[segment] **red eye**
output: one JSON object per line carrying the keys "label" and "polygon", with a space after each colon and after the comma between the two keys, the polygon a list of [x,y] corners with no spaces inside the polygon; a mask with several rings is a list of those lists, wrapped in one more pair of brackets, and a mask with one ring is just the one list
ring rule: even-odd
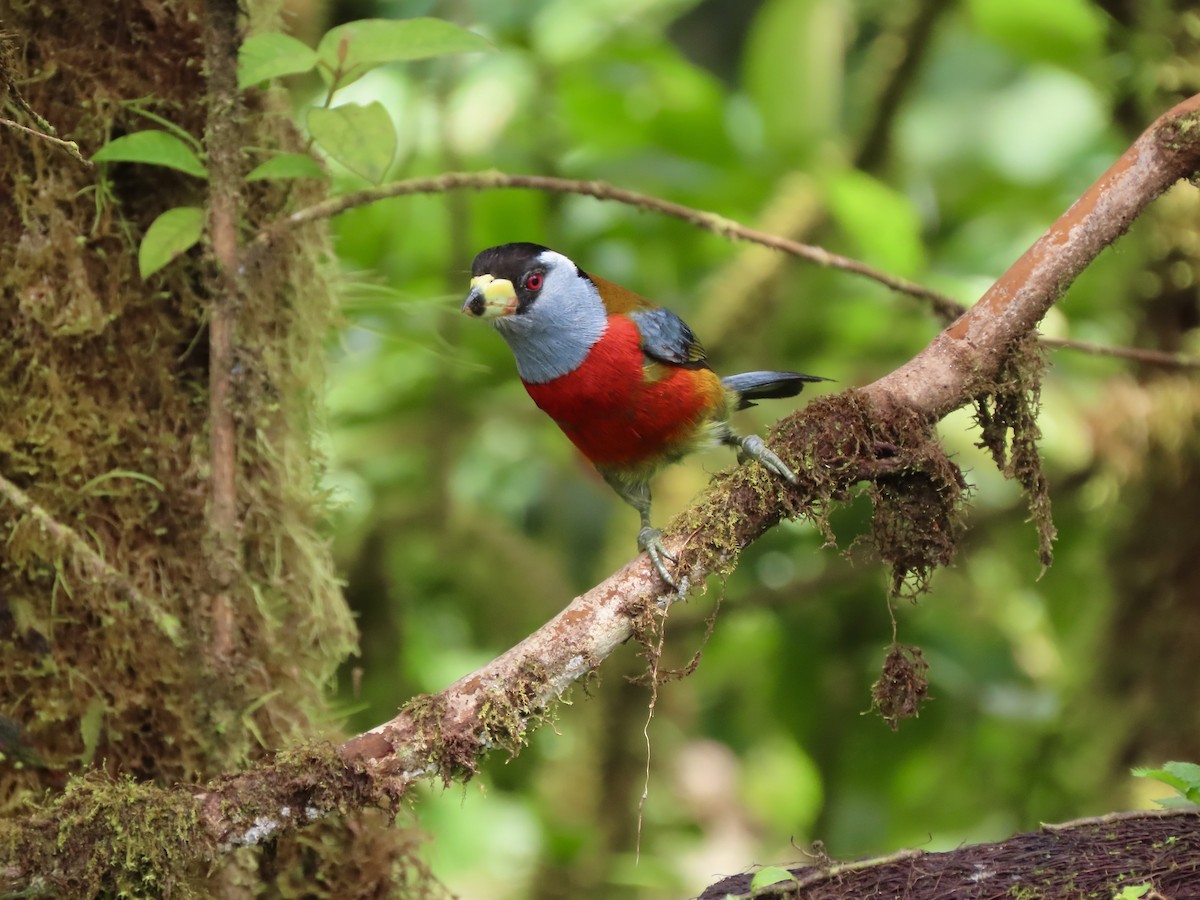
{"label": "red eye", "polygon": [[526,276],[524,284],[525,288],[532,292],[539,291],[543,285],[543,274],[535,272]]}

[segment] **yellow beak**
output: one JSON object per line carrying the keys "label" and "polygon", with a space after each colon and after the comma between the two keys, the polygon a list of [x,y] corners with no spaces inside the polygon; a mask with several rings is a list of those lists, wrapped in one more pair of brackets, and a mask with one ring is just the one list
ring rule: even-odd
{"label": "yellow beak", "polygon": [[514,314],[517,310],[518,300],[513,283],[507,279],[495,279],[491,274],[481,274],[470,281],[470,291],[462,307],[464,313],[480,318],[491,319]]}

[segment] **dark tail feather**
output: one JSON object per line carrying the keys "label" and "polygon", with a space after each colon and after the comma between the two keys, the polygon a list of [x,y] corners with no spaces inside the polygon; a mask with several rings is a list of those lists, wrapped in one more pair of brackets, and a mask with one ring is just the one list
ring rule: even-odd
{"label": "dark tail feather", "polygon": [[768,371],[754,371],[725,377],[721,379],[724,386],[738,395],[738,409],[745,409],[754,405],[753,401],[763,399],[785,398],[799,394],[806,383],[829,381],[833,379],[792,372]]}

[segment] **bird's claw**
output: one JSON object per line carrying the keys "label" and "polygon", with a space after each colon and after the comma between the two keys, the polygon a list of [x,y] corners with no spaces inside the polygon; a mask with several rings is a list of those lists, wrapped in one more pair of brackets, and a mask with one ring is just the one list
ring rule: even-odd
{"label": "bird's claw", "polygon": [[755,460],[770,471],[793,484],[797,483],[797,477],[792,471],[772,450],[768,448],[763,440],[756,435],[750,435],[741,439],[738,455],[739,462],[743,463],[748,459]]}
{"label": "bird's claw", "polygon": [[661,530],[647,526],[639,531],[637,539],[639,550],[647,552],[658,574],[667,585],[674,590],[678,590],[678,586],[668,572],[663,561],[664,558],[674,563],[678,560],[666,550],[661,540]]}

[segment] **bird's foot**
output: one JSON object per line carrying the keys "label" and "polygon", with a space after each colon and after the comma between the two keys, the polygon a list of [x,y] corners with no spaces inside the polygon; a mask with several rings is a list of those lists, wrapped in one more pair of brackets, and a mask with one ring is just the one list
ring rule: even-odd
{"label": "bird's foot", "polygon": [[792,471],[773,451],[768,448],[763,440],[755,434],[741,438],[738,455],[739,462],[744,463],[748,458],[756,461],[772,472],[793,484],[797,483],[797,477]]}
{"label": "bird's foot", "polygon": [[639,531],[637,539],[639,550],[647,552],[656,570],[664,582],[671,588],[675,590],[679,589],[677,584],[669,574],[663,562],[664,558],[674,563],[677,559],[667,551],[661,541],[661,530],[647,526]]}

